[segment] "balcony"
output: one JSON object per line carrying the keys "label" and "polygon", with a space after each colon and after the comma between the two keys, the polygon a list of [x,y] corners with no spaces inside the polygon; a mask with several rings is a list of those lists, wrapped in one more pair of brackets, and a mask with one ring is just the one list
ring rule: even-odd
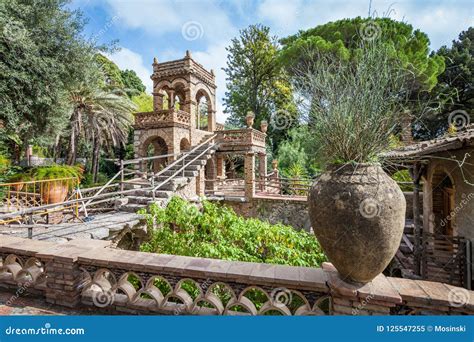
{"label": "balcony", "polygon": [[135,114],[135,120],[134,129],[142,129],[155,128],[175,126],[180,126],[189,127],[191,120],[190,114],[184,111],[175,109],[170,109],[166,110],[162,110],[153,112],[141,112]]}
{"label": "balcony", "polygon": [[245,129],[224,130],[216,132],[216,142],[219,143],[219,152],[254,152],[265,153],[265,144],[266,134],[262,132],[252,128],[247,128]]}

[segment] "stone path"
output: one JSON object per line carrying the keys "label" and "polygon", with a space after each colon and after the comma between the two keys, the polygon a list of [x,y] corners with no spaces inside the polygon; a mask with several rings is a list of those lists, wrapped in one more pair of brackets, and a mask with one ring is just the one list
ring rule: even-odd
{"label": "stone path", "polygon": [[[110,239],[120,233],[125,229],[135,230],[138,229],[146,229],[140,222],[140,216],[134,213],[122,212],[110,212],[112,213],[100,214],[94,216],[90,216],[90,221],[78,223],[65,223],[53,225],[35,224],[33,230],[33,239],[40,240],[45,240],[62,242],[74,239]],[[11,225],[0,226],[0,234],[28,238],[28,225]]]}

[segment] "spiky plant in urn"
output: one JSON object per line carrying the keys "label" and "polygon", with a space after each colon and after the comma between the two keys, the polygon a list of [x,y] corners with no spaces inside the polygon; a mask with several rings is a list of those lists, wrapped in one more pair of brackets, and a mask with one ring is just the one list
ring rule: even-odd
{"label": "spiky plant in urn", "polygon": [[378,39],[360,43],[360,48],[354,56],[337,58],[319,53],[315,50],[307,50],[309,63],[297,69],[296,87],[308,105],[303,109],[308,115],[311,136],[317,149],[318,158],[324,165],[324,171],[312,186],[309,196],[309,213],[313,229],[323,249],[344,280],[361,283],[369,282],[386,268],[398,249],[404,229],[406,203],[403,193],[395,181],[384,172],[378,159],[379,154],[388,149],[392,136],[399,127],[406,96],[406,75],[392,57],[394,52],[389,50]]}

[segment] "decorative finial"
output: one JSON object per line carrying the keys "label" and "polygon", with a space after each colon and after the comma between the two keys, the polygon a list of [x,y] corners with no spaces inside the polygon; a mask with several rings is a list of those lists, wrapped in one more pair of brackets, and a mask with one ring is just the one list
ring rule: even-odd
{"label": "decorative finial", "polygon": [[186,54],[185,58],[191,58],[191,52],[188,50],[186,50]]}
{"label": "decorative finial", "polygon": [[215,69],[211,69],[210,71],[211,75],[215,76],[213,75],[215,75],[214,70]]}
{"label": "decorative finial", "polygon": [[153,59],[153,64],[158,64],[158,60],[155,56]]}

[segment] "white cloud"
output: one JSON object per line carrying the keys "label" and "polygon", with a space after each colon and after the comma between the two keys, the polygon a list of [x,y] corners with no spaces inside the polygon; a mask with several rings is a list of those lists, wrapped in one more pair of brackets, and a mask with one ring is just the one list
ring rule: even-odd
{"label": "white cloud", "polygon": [[110,59],[115,63],[116,63],[121,70],[127,69],[134,70],[147,88],[148,93],[152,91],[152,82],[150,78],[152,72],[151,61],[150,66],[146,66],[141,55],[137,53],[126,48],[122,47],[119,51],[111,55],[106,56]]}
{"label": "white cloud", "polygon": [[[160,36],[169,33],[181,33],[186,24],[190,22],[194,22],[198,23],[198,30],[202,30],[198,36],[202,40],[210,42],[226,38],[235,31],[227,13],[221,7],[218,1],[209,0],[199,1],[181,1],[159,0],[119,1],[107,0],[114,15],[118,15],[121,19],[123,24],[131,28],[142,29],[151,34],[156,36]],[[186,40],[183,34],[183,40]]]}
{"label": "white cloud", "polygon": [[193,59],[204,66],[207,69],[213,69],[216,76],[217,91],[216,92],[216,107],[217,121],[223,124],[228,116],[223,111],[222,99],[225,94],[226,75],[222,68],[226,65],[227,55],[226,46],[230,44],[227,40],[220,43],[212,45],[204,51],[197,51],[192,53]]}
{"label": "white cloud", "polygon": [[[456,0],[440,2],[436,1],[407,1],[379,0],[372,2],[371,13],[378,17],[385,16],[412,24],[414,28],[427,33],[431,41],[431,48],[436,49],[443,45],[450,45],[451,41],[456,38],[461,31],[466,29],[474,24],[474,7],[470,0]],[[265,0],[259,4],[257,12],[258,19],[263,21],[271,26],[273,32],[281,36],[295,33],[299,30],[314,27],[328,22],[346,18],[352,18],[358,16],[367,17],[369,12],[369,1],[365,0],[343,1],[323,1],[301,0],[290,1],[278,0]]]}

